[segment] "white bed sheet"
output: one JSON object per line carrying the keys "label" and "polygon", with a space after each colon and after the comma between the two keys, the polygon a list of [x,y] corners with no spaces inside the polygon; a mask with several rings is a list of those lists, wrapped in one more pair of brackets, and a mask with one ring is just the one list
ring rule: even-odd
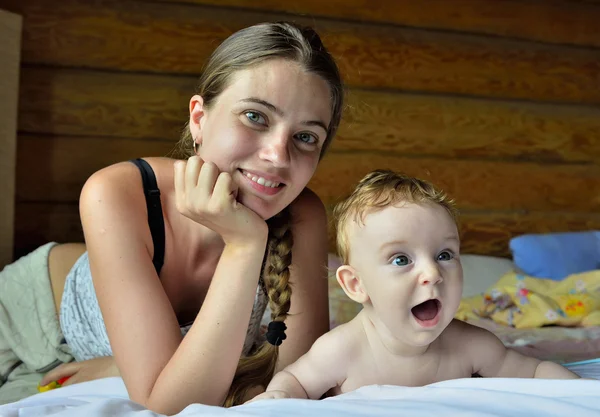
{"label": "white bed sheet", "polygon": [[[215,416],[227,417],[258,416],[288,417],[303,416],[337,416],[352,417],[375,416],[431,417],[448,416],[483,416],[508,417],[531,416],[557,417],[572,416],[583,417],[600,416],[600,381],[584,380],[549,380],[482,378],[473,378],[446,381],[423,387],[412,388],[385,386],[368,386],[346,394],[320,401],[300,400],[295,399],[259,401],[228,409],[194,404],[177,414],[178,417]],[[118,378],[109,378],[66,387],[34,396],[8,405],[0,406],[0,416],[5,417],[53,416],[58,417],[80,416],[93,417],[153,417],[160,416],[129,400],[122,380]]]}

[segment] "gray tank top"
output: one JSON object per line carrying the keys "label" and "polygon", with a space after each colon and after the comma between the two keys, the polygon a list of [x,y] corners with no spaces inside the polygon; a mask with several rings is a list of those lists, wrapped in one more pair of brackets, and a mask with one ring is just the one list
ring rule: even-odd
{"label": "gray tank top", "polygon": [[[102,315],[94,289],[87,251],[78,260],[69,273],[66,279],[60,310],[60,323],[62,331],[67,343],[70,348],[75,359],[81,361],[106,356],[113,356]],[[264,339],[260,331],[261,321],[266,309],[267,298],[259,285],[256,291],[254,304],[248,327],[242,354],[247,355],[255,344],[261,343]],[[184,336],[192,325],[181,327],[181,331]]]}

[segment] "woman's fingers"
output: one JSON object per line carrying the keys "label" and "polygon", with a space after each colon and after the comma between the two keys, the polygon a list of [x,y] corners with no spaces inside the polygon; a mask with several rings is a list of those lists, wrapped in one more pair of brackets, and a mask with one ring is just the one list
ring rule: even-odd
{"label": "woman's fingers", "polygon": [[236,199],[237,193],[237,187],[229,173],[224,172],[219,174],[214,187],[213,193],[211,198],[212,204],[220,208],[225,207],[231,207],[232,201]]}
{"label": "woman's fingers", "polygon": [[174,165],[174,184],[175,188],[176,202],[177,206],[180,211],[185,207],[185,173],[187,164],[186,161],[176,161]]}
{"label": "woman's fingers", "polygon": [[187,164],[185,170],[185,188],[184,190],[186,194],[190,192],[195,188],[198,183],[199,176],[202,166],[205,165],[199,157],[193,156],[188,159]]}
{"label": "woman's fingers", "polygon": [[207,203],[211,197],[214,191],[215,184],[219,175],[219,168],[213,163],[207,162],[202,165],[198,181],[198,193],[197,195],[203,203]]}
{"label": "woman's fingers", "polygon": [[40,385],[43,386],[48,384],[53,381],[56,381],[64,377],[69,377],[73,375],[78,371],[80,366],[78,362],[71,362],[69,363],[62,364],[52,370],[46,374],[44,376],[40,382]]}
{"label": "woman's fingers", "polygon": [[257,213],[237,202],[239,186],[233,179],[232,173],[226,172],[221,172],[218,166],[211,162],[204,162],[198,156],[190,158],[186,163],[176,163],[175,172],[177,207],[180,213],[199,224],[209,228],[221,235],[226,244],[236,241],[263,239],[268,231],[266,223]]}

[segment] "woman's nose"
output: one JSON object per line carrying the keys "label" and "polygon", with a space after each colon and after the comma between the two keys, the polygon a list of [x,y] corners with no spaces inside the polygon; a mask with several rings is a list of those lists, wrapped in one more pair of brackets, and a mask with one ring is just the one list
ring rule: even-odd
{"label": "woman's nose", "polygon": [[288,147],[289,140],[287,136],[282,133],[277,133],[265,138],[265,142],[260,151],[260,155],[261,159],[271,162],[275,167],[280,168],[287,167],[290,163],[290,153]]}

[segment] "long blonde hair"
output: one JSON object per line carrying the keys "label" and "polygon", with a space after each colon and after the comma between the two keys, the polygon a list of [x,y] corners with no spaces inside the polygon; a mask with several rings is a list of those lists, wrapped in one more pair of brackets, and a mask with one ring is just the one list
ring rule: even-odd
{"label": "long blonde hair", "polygon": [[[247,69],[272,59],[284,59],[295,62],[303,67],[305,71],[318,75],[328,83],[330,89],[332,117],[327,130],[327,136],[322,148],[320,158],[324,155],[337,131],[341,119],[343,104],[343,86],[337,65],[322,43],[318,34],[312,28],[303,28],[290,23],[280,22],[259,24],[241,30],[233,34],[216,48],[206,65],[199,80],[196,93],[202,97],[204,106],[209,109],[218,97],[227,87],[232,75],[237,71]],[[291,216],[287,207],[282,212],[268,220],[269,236],[261,275],[261,279],[268,297],[272,323],[284,322],[289,313],[292,290],[289,283],[293,241],[291,229]],[[265,342],[248,356],[240,359],[230,390],[224,402],[225,407],[241,404],[251,387],[260,386],[266,387],[273,376],[278,358],[278,346]],[[177,146],[176,157],[185,158],[194,155],[193,140],[189,127],[187,125]]]}
{"label": "long blonde hair", "polygon": [[333,211],[333,217],[336,233],[336,242],[338,254],[342,259],[343,264],[349,262],[349,243],[345,229],[349,220],[362,222],[366,214],[374,210],[382,209],[388,206],[406,203],[427,204],[436,204],[444,208],[457,223],[458,221],[458,212],[452,199],[444,192],[438,189],[430,182],[389,170],[376,170],[369,173],[362,178],[354,190],[347,198],[336,205]]}

